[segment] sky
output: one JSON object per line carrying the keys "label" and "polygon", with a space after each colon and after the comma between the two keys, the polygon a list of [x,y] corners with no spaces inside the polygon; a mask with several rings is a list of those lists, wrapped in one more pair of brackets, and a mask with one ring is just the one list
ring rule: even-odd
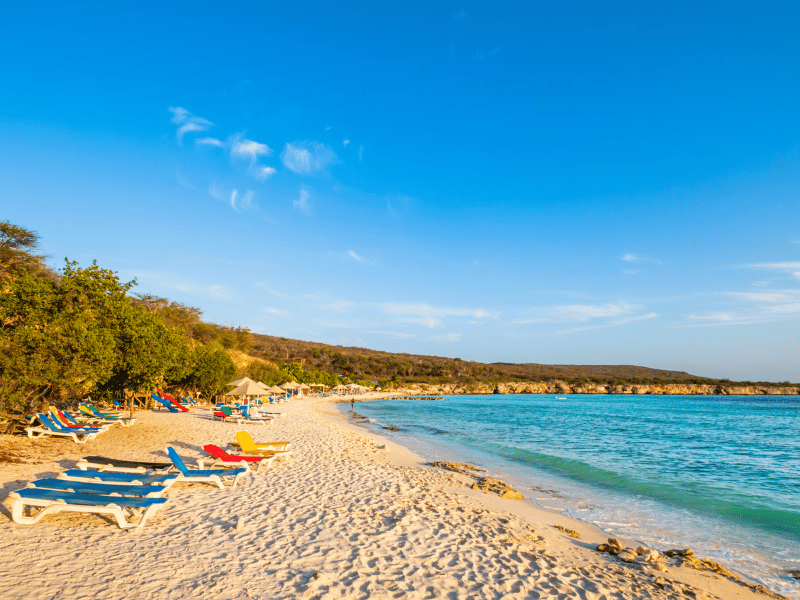
{"label": "sky", "polygon": [[64,258],[113,270],[125,281],[137,280],[135,290],[201,308],[205,320],[278,337],[479,361],[560,364],[633,364],[734,380],[800,381],[800,5],[793,2],[216,2],[0,2],[0,218],[36,231],[51,267],[62,268]]}

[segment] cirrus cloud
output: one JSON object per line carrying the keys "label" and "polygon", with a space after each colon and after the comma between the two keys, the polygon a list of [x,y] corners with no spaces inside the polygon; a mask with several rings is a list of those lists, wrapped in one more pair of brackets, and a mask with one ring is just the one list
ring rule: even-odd
{"label": "cirrus cloud", "polygon": [[304,141],[305,142],[287,143],[281,157],[284,165],[293,172],[300,174],[310,174],[324,170],[336,161],[337,156],[333,150],[324,144],[318,142]]}

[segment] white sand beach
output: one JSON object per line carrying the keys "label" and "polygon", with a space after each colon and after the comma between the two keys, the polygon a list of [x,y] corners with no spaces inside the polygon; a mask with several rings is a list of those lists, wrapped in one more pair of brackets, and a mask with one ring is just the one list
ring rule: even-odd
{"label": "white sand beach", "polygon": [[[82,446],[62,438],[32,440],[16,436],[0,436],[0,481],[2,497],[34,478],[53,476],[91,453],[137,460],[165,460],[164,446],[173,445],[192,467],[207,442],[226,447],[238,429],[247,429],[257,441],[291,440],[294,455],[245,480],[239,488],[223,490],[204,484],[177,484],[168,491],[169,503],[138,532],[125,532],[105,517],[65,513],[49,516],[33,526],[13,523],[6,505],[0,511],[0,598],[103,598],[109,600],[128,598],[280,599],[387,598],[503,598],[594,599],[699,598],[728,600],[766,598],[745,586],[711,573],[676,566],[667,558],[665,572],[655,569],[655,563],[629,564],[594,549],[607,538],[593,526],[538,508],[525,500],[504,500],[495,495],[470,489],[471,478],[426,465],[420,457],[347,421],[328,401],[306,397],[279,406],[287,414],[268,425],[239,425],[212,420],[208,409],[198,408],[187,414],[141,411],[134,427],[115,428]],[[578,531],[579,539],[554,528],[554,524]],[[636,547],[634,540],[620,540],[623,545]]]}

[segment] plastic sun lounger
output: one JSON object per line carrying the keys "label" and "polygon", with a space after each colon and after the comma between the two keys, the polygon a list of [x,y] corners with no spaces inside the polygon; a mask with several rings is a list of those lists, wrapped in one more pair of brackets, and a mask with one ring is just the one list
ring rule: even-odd
{"label": "plastic sun lounger", "polygon": [[158,471],[166,471],[173,466],[171,462],[158,462],[136,461],[116,459],[100,456],[88,456],[78,461],[76,468],[83,470],[91,469],[101,471],[111,471],[135,473],[144,473],[149,470]]}
{"label": "plastic sun lounger", "polygon": [[249,410],[247,406],[242,405],[240,409],[242,415],[242,419],[245,423],[258,424],[270,424],[272,419],[270,418],[258,418],[251,416]]}
{"label": "plastic sun lounger", "polygon": [[151,397],[157,402],[163,406],[171,412],[176,413],[180,411],[170,402],[159,396],[155,394],[151,394]]}
{"label": "plastic sun lounger", "polygon": [[92,418],[104,424],[118,424],[122,426],[129,426],[134,424],[137,418],[126,418],[112,415],[106,416],[99,416],[106,413],[100,413],[95,409],[93,412],[86,404],[82,404],[79,406],[79,410],[86,418]]}
{"label": "plastic sun lounger", "polygon": [[189,470],[186,466],[184,462],[173,448],[168,446],[166,449],[168,455],[179,472],[178,481],[210,483],[217,485],[220,489],[226,489],[223,480],[229,477],[233,477],[232,489],[235,488],[239,480],[242,475],[251,473],[250,469],[245,467],[224,471],[209,469],[201,469]]}
{"label": "plastic sun lounger", "polygon": [[28,488],[46,489],[68,491],[79,493],[110,495],[118,494],[122,496],[145,497],[160,497],[168,486],[158,485],[126,485],[48,478],[44,478],[27,483]]}
{"label": "plastic sun lounger", "polygon": [[86,403],[86,405],[94,415],[98,417],[105,418],[114,419],[121,418],[119,412],[110,412],[108,413],[100,411],[94,404],[90,403]]}
{"label": "plastic sun lounger", "polygon": [[39,413],[38,418],[42,425],[41,427],[33,426],[26,427],[25,430],[29,438],[33,439],[37,439],[44,436],[51,436],[68,437],[72,438],[75,443],[85,443],[89,440],[93,439],[100,433],[96,431],[88,432],[81,430],[76,430],[68,431],[57,428],[47,416]]}
{"label": "plastic sun lounger", "polygon": [[[253,441],[253,445],[259,450],[272,451],[285,451],[289,449],[292,443],[288,441],[256,442]],[[241,448],[241,444],[237,436],[237,439],[229,443],[230,446]],[[243,433],[245,433],[249,435],[248,431]],[[249,437],[252,441],[252,436]]]}
{"label": "plastic sun lounger", "polygon": [[174,398],[162,390],[157,388],[157,393],[168,401],[173,403],[174,406],[180,411],[185,412],[189,412],[189,409],[182,405]]}
{"label": "plastic sun lounger", "polygon": [[[208,468],[223,467],[231,467],[254,466],[259,471],[263,465],[269,468],[275,459],[274,455],[268,456],[236,455],[231,455],[215,445],[209,444],[202,447],[206,452],[211,455],[213,461]],[[198,463],[201,469],[207,468],[203,459],[199,459]]]}
{"label": "plastic sun lounger", "polygon": [[142,485],[144,486],[163,485],[167,490],[179,479],[178,473],[164,474],[132,473],[124,472],[94,471],[86,471],[78,469],[70,469],[59,474],[57,478],[70,481],[78,481],[119,485]]}
{"label": "plastic sun lounger", "polygon": [[89,431],[94,430],[102,433],[106,431],[110,428],[110,425],[104,424],[96,424],[71,422],[66,416],[63,411],[59,410],[55,407],[51,405],[49,415],[56,425],[61,428],[67,428],[67,430],[82,429]]}
{"label": "plastic sun lounger", "polygon": [[257,446],[249,432],[245,431],[237,431],[235,435],[239,446],[245,454],[256,455],[273,455],[279,458],[287,458],[293,451],[284,449],[283,450],[273,449]]}
{"label": "plastic sun lounger", "polygon": [[91,414],[98,418],[119,423],[123,426],[129,426],[134,424],[137,418],[127,418],[115,413],[104,413],[100,411],[92,404],[86,404],[87,409],[89,410]]}
{"label": "plastic sun lounger", "polygon": [[227,421],[234,422],[241,424],[244,419],[240,416],[233,414],[230,407],[226,406],[220,406],[219,409],[213,412],[213,416],[227,422]]}
{"label": "plastic sun lounger", "polygon": [[[168,498],[142,498],[113,495],[104,495],[35,488],[26,488],[10,493],[6,499],[10,502],[13,521],[20,524],[34,524],[47,515],[64,511],[103,514],[108,514],[115,517],[120,528],[127,530],[139,530],[153,514],[167,502]],[[127,522],[128,513],[135,515],[135,511],[142,511],[138,524]],[[42,508],[36,515],[25,516],[25,507],[37,507]]]}
{"label": "plastic sun lounger", "polygon": [[[118,423],[118,421],[102,420],[98,418],[85,416],[76,418],[69,411],[64,410],[59,412],[70,424],[82,426],[93,426],[104,427],[108,430],[113,425]],[[83,418],[82,422],[79,418]]]}

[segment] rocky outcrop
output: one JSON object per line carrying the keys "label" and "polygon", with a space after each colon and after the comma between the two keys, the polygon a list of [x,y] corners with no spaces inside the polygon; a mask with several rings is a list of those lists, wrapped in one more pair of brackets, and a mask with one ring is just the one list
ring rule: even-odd
{"label": "rocky outcrop", "polygon": [[626,563],[637,563],[641,565],[648,565],[659,571],[668,572],[665,558],[671,559],[673,565],[704,571],[710,571],[738,583],[770,598],[777,600],[789,600],[783,596],[770,590],[762,585],[754,585],[742,580],[739,576],[715,561],[696,557],[694,551],[690,549],[673,549],[664,551],[663,556],[656,550],[642,546],[635,548],[624,547],[617,539],[609,538],[607,544],[601,544],[596,547],[597,551],[607,553]]}
{"label": "rocky outcrop", "polygon": [[523,495],[504,482],[494,478],[481,476],[477,474],[485,470],[473,465],[442,461],[435,461],[427,465],[442,468],[476,478],[476,480],[471,486],[472,489],[480,490],[497,494],[504,499],[524,499]]}
{"label": "rocky outcrop", "polygon": [[478,382],[465,385],[451,384],[436,385],[426,384],[418,384],[406,386],[397,391],[410,394],[456,395],[471,394],[625,394],[638,395],[800,395],[800,385],[766,386],[726,386],[719,384],[687,384],[677,383],[655,384],[626,384],[620,385],[589,383],[579,384],[570,384],[561,380],[550,380],[538,382],[503,382],[492,385]]}
{"label": "rocky outcrop", "polygon": [[472,484],[472,489],[477,489],[498,494],[502,499],[524,499],[523,495],[504,482],[500,480],[489,477],[482,477]]}

